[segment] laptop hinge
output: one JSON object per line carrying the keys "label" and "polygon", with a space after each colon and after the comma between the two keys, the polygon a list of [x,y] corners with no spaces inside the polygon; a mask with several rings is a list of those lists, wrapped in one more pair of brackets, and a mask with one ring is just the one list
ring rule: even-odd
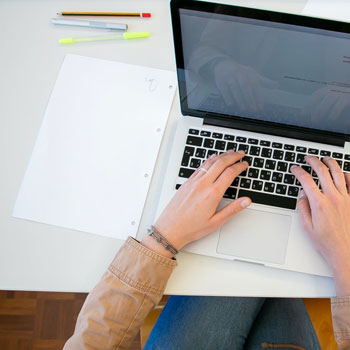
{"label": "laptop hinge", "polygon": [[345,144],[345,139],[344,135],[336,136],[330,133],[317,132],[306,130],[301,130],[288,126],[272,125],[263,124],[263,122],[252,122],[245,118],[243,120],[231,119],[228,117],[215,116],[208,113],[204,118],[203,124],[229,128],[249,131],[269,135],[273,135],[308,141],[338,146],[344,148]]}

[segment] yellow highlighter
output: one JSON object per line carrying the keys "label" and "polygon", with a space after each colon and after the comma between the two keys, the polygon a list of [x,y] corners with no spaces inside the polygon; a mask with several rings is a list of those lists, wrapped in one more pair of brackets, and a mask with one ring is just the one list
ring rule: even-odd
{"label": "yellow highlighter", "polygon": [[126,39],[136,39],[145,38],[150,36],[150,32],[128,32],[130,33],[125,33],[117,35],[107,36],[103,36],[87,38],[63,38],[58,41],[61,44],[70,44],[82,42],[102,41],[105,40]]}

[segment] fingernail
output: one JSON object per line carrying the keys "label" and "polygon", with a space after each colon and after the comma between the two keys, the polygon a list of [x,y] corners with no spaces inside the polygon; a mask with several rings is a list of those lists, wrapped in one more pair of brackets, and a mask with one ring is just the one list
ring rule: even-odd
{"label": "fingernail", "polygon": [[251,200],[249,199],[245,199],[241,201],[241,204],[242,208],[246,208],[247,207],[251,204]]}
{"label": "fingernail", "polygon": [[304,190],[301,190],[299,194],[299,199],[305,196],[305,194]]}
{"label": "fingernail", "polygon": [[211,159],[215,157],[216,155],[214,152],[210,157],[209,159]]}
{"label": "fingernail", "polygon": [[242,154],[246,154],[245,153],[243,150],[239,150],[238,153]]}
{"label": "fingernail", "polygon": [[292,165],[290,168],[290,170],[291,170],[297,167],[296,165]]}
{"label": "fingernail", "polygon": [[331,158],[329,156],[325,156],[324,158],[323,156],[323,160],[329,160]]}

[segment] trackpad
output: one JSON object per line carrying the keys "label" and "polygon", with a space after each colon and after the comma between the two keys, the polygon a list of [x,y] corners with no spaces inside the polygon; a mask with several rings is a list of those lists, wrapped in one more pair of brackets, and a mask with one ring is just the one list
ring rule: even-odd
{"label": "trackpad", "polygon": [[220,233],[217,249],[218,253],[266,262],[284,264],[287,248],[292,219],[290,215],[277,214],[253,209],[246,209],[235,216],[222,226]]}

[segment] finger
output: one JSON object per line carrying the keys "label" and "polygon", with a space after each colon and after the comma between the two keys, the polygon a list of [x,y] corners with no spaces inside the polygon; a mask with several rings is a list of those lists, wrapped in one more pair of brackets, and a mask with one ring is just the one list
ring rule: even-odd
{"label": "finger", "polygon": [[346,173],[344,174],[347,187],[347,190],[350,195],[350,174],[348,173]]}
{"label": "finger", "polygon": [[[321,184],[322,191],[326,194],[333,192],[335,190],[335,186],[329,171],[325,164],[318,159],[318,158],[311,156],[307,156],[306,155],[305,160],[312,168],[316,173],[318,177]],[[309,194],[306,191],[307,195]]]}
{"label": "finger", "polygon": [[323,162],[327,165],[332,176],[333,181],[335,186],[341,194],[342,193],[347,193],[347,191],[345,179],[344,174],[341,169],[337,161],[329,157],[323,157]]}
{"label": "finger", "polygon": [[308,198],[311,202],[316,204],[318,200],[322,195],[319,189],[309,173],[305,171],[305,170],[298,166],[295,165],[291,167],[291,171],[292,173],[298,180],[301,183],[304,190]]}
{"label": "finger", "polygon": [[215,213],[211,220],[215,227],[217,228],[221,226],[233,216],[249,206],[252,202],[250,198],[246,197],[242,197],[242,198],[237,199],[227,205],[219,211]]}
{"label": "finger", "polygon": [[297,208],[301,219],[302,224],[304,228],[307,232],[312,232],[313,229],[312,218],[311,210],[309,201],[304,191],[303,190],[300,192],[300,196],[297,204]]}
{"label": "finger", "polygon": [[199,169],[202,168],[206,170],[210,170],[209,169],[215,161],[215,159],[219,156],[216,154],[212,154],[206,161],[202,163],[202,165],[198,168],[196,170],[190,177],[189,179],[197,178],[203,176],[206,172]]}
{"label": "finger", "polygon": [[213,183],[221,174],[226,168],[232,165],[243,158],[245,155],[244,151],[240,151],[236,152],[229,150],[230,151],[226,152],[218,157],[216,159],[214,163],[210,168],[208,172],[205,176],[208,180],[209,181]]}
{"label": "finger", "polygon": [[223,196],[228,187],[229,187],[237,176],[241,173],[248,168],[249,164],[245,161],[237,163],[233,165],[226,168],[223,172],[217,179],[215,182],[216,189],[220,195],[221,196]]}

